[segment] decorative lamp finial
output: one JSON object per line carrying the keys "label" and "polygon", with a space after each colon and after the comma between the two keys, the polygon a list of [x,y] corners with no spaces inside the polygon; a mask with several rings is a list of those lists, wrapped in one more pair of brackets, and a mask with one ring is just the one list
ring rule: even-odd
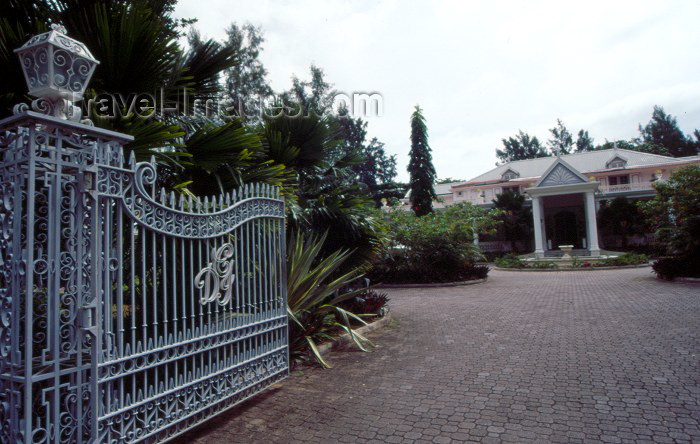
{"label": "decorative lamp finial", "polygon": [[[53,23],[50,31],[34,36],[21,47],[13,51],[19,56],[30,95],[36,98],[31,104],[31,110],[68,120],[91,124],[87,119],[81,120],[82,110],[72,103],[81,100],[98,62],[84,44],[67,36],[65,26]],[[26,104],[19,104],[14,107],[15,114],[30,109]]]}

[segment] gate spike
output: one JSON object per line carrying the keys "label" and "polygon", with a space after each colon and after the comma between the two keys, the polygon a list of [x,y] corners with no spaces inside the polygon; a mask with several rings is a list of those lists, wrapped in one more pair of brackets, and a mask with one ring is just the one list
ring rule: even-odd
{"label": "gate spike", "polygon": [[232,206],[231,205],[231,195],[228,191],[225,195],[225,203],[226,207]]}
{"label": "gate spike", "polygon": [[165,204],[166,202],[166,193],[164,188],[161,188],[160,193],[160,200],[161,204]]}
{"label": "gate spike", "polygon": [[155,166],[156,164],[156,160],[155,155],[151,155],[150,159],[150,163]]}
{"label": "gate spike", "polygon": [[123,166],[124,162],[124,153],[122,145],[117,148],[118,150],[118,166]]}
{"label": "gate spike", "polygon": [[129,166],[133,169],[135,167],[136,163],[136,161],[135,152],[132,150],[129,155],[129,159],[128,162]]}
{"label": "gate spike", "polygon": [[170,193],[169,200],[169,204],[172,209],[173,207],[174,209],[176,200],[174,191],[171,190]]}
{"label": "gate spike", "polygon": [[205,213],[208,212],[209,204],[208,196],[205,196],[204,199],[204,204],[203,202],[204,207],[204,211]]}
{"label": "gate spike", "polygon": [[179,194],[178,204],[178,208],[180,211],[184,210],[185,199],[183,194]]}

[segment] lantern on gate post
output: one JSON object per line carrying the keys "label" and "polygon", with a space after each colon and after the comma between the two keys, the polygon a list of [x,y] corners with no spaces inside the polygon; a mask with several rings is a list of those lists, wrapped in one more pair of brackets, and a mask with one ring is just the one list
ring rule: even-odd
{"label": "lantern on gate post", "polygon": [[[36,98],[32,101],[31,108],[35,111],[72,121],[80,121],[82,112],[79,108],[72,103],[81,100],[98,62],[84,44],[67,36],[65,28],[53,23],[51,31],[33,37],[21,47],[15,50],[19,57],[30,95]],[[29,109],[26,103],[15,106],[15,114]]]}

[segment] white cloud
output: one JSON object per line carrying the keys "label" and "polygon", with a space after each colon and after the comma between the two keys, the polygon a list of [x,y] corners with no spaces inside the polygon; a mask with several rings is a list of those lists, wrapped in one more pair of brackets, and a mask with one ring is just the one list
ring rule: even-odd
{"label": "white cloud", "polygon": [[189,0],[181,0],[176,11],[179,16],[199,18],[198,28],[209,37],[222,38],[229,23],[249,21],[264,28],[266,41],[262,59],[270,74],[271,85],[278,90],[288,88],[292,74],[305,77],[311,63],[318,64],[340,91],[380,92],[384,97],[384,117],[369,118],[369,134],[385,142],[389,151],[399,156],[401,179],[406,179],[405,167],[409,148],[409,117],[416,102],[425,110],[436,169],[440,177],[470,178],[493,166],[499,141],[523,129],[545,140],[557,117],[562,118],[572,132],[585,127],[596,140],[636,137],[638,124],[648,121],[654,104],[663,105],[668,113],[678,116],[681,128],[688,133],[700,125],[700,59],[696,56],[700,30],[696,23],[700,13],[700,3],[676,1],[578,2],[543,1],[533,2],[508,1],[494,2],[363,0],[351,1]]}

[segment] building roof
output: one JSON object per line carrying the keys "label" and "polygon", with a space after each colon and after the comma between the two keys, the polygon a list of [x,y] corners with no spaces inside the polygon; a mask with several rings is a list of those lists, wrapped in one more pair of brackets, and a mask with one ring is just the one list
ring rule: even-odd
{"label": "building roof", "polygon": [[[587,173],[609,169],[605,166],[615,155],[627,161],[626,168],[651,166],[691,161],[699,158],[695,156],[684,158],[677,158],[623,149],[609,149],[569,154],[560,156],[563,160],[582,173]],[[510,169],[519,174],[520,178],[531,177],[539,177],[555,162],[556,156],[545,157],[511,162],[499,166],[462,184],[487,182],[500,180],[503,174]]]}
{"label": "building roof", "polygon": [[450,183],[435,184],[434,187],[435,192],[438,196],[443,195],[448,195],[452,194],[451,188],[460,184],[464,182],[448,182]]}
{"label": "building roof", "polygon": [[[457,181],[459,182],[439,183],[434,184],[434,189],[437,196],[446,196],[452,194],[451,188],[465,182]],[[410,187],[405,194],[404,199],[410,198]]]}

